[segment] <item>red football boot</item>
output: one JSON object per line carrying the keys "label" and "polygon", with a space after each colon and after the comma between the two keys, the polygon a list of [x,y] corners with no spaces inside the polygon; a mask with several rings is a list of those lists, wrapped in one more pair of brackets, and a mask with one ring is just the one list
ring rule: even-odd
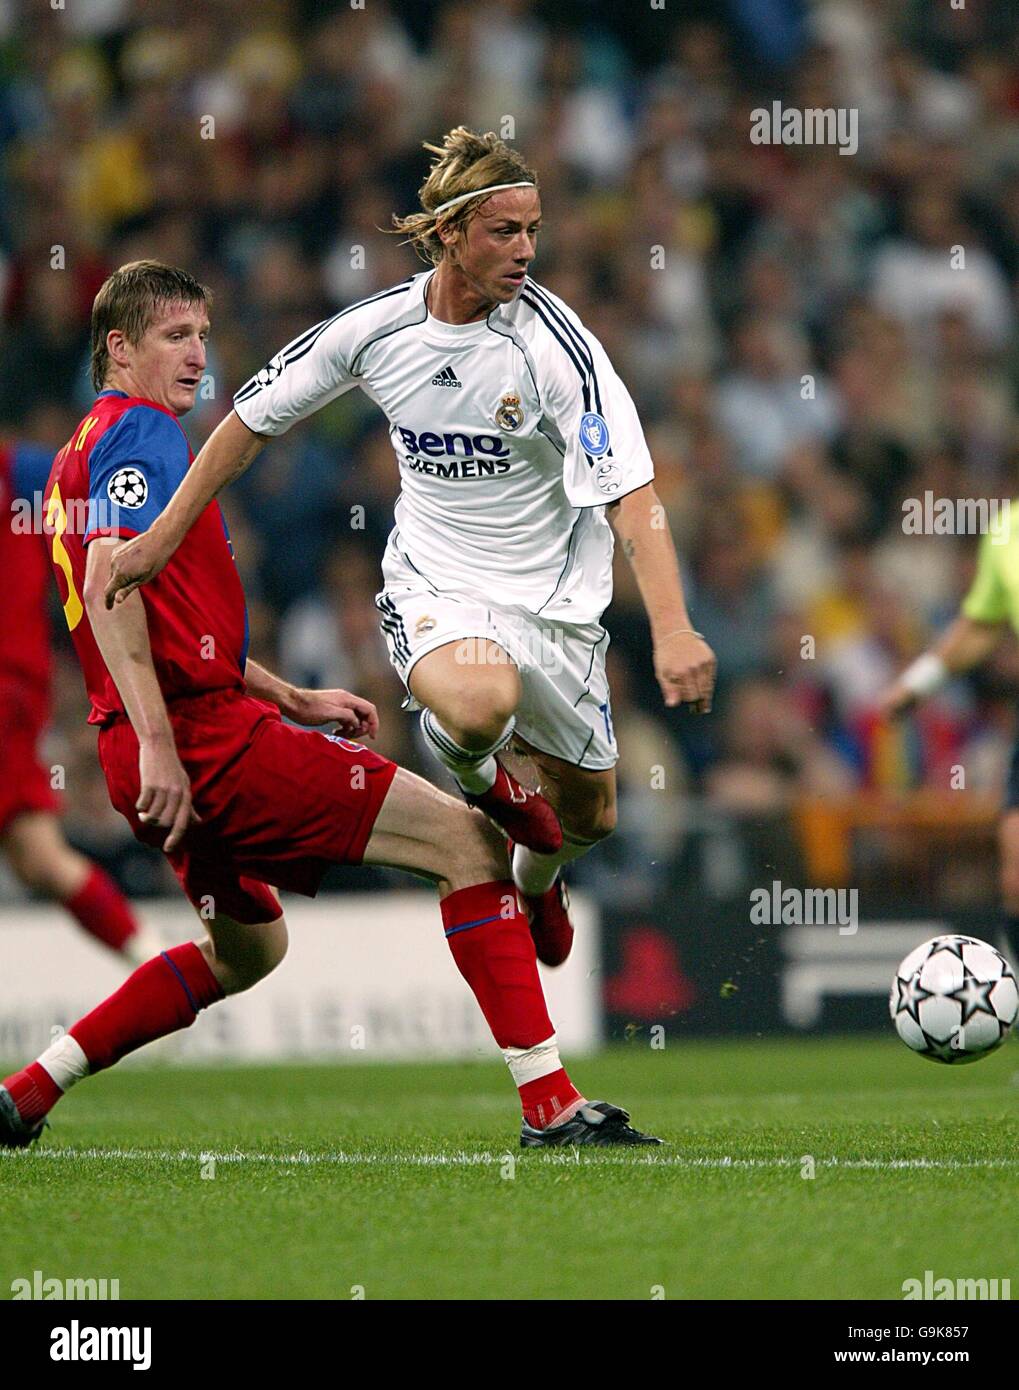
{"label": "red football boot", "polygon": [[563,840],[562,829],[554,809],[544,797],[523,787],[497,759],[497,775],[492,787],[482,793],[464,793],[466,803],[479,809],[515,842],[541,854],[555,854],[562,848]]}
{"label": "red football boot", "polygon": [[574,936],[574,928],[569,917],[569,899],[567,889],[561,878],[557,878],[552,887],[543,894],[536,896],[521,895],[530,915],[530,928],[538,960],[547,966],[553,967],[563,964],[571,952]]}

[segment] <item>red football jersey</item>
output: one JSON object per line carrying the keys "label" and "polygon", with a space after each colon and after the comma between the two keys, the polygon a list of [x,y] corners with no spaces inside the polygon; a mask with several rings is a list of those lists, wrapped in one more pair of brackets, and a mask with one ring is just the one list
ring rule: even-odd
{"label": "red football jersey", "polygon": [[[147,529],[169,501],[194,458],[178,418],[162,406],[109,389],[101,394],[54,461],[46,489],[44,507],[53,565],[66,619],[80,659],[91,704],[90,723],[107,724],[113,715],[125,713],[123,703],[100,653],[82,600],[88,544],[99,535],[129,537]],[[214,690],[243,689],[248,637],[246,605],[223,515],[214,501],[203,512],[161,574],[139,590],[145,604],[154,668],[165,701]]]}

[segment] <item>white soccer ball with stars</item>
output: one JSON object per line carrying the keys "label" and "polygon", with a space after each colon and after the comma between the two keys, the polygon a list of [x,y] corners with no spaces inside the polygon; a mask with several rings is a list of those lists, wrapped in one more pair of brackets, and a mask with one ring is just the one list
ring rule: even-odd
{"label": "white soccer ball with stars", "polygon": [[115,505],[132,509],[140,508],[147,499],[148,487],[145,477],[138,469],[128,466],[118,470],[111,478],[108,487],[108,495]]}
{"label": "white soccer ball with stars", "polygon": [[890,995],[890,1012],[897,1031],[908,1047],[931,1060],[951,1064],[974,1062],[1000,1046],[1019,1013],[1019,987],[1010,965],[998,951],[982,940],[962,935],[945,935],[928,940],[910,953],[899,966]]}

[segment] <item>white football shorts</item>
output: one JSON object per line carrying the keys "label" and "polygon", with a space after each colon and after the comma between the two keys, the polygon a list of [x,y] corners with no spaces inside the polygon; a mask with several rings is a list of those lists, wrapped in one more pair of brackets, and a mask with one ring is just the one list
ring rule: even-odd
{"label": "white football shorts", "polygon": [[575,625],[541,617],[523,608],[486,603],[474,597],[438,591],[402,557],[386,556],[385,587],[375,598],[391,660],[409,692],[403,707],[414,710],[421,708],[409,693],[410,672],[421,657],[449,643],[458,643],[454,656],[467,669],[477,662],[483,649],[477,639],[491,639],[507,653],[520,671],[522,694],[516,713],[516,732],[533,747],[588,770],[613,768],[618,759],[604,659],[610,640],[606,629],[597,622]]}

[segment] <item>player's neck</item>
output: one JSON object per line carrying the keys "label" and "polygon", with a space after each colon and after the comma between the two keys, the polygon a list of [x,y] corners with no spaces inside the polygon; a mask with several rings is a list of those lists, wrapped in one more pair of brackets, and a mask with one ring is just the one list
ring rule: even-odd
{"label": "player's neck", "polygon": [[426,290],[426,302],[428,310],[432,317],[442,322],[453,324],[466,324],[482,320],[495,307],[496,301],[484,298],[480,290],[471,283],[460,268],[450,262],[443,261],[428,283]]}
{"label": "player's neck", "polygon": [[130,398],[150,402],[168,410],[173,409],[169,404],[161,400],[158,395],[142,381],[136,378],[129,371],[114,371],[109,373],[101,391],[120,391]]}
{"label": "player's neck", "polygon": [[110,371],[100,391],[118,391],[133,399],[153,400],[151,393],[147,390],[126,371]]}

